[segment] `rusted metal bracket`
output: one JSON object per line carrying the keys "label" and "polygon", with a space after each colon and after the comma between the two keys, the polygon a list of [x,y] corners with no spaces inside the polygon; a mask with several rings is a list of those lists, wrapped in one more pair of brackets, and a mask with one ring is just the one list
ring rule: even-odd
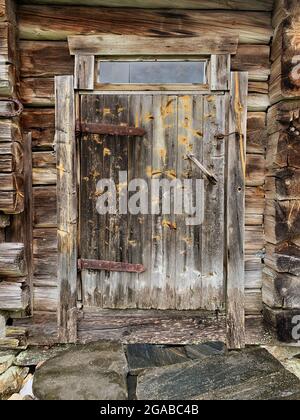
{"label": "rusted metal bracket", "polygon": [[24,109],[24,107],[20,100],[19,100],[16,98],[2,98],[1,97],[0,102],[10,102],[14,104],[15,110],[11,111],[3,112],[0,113],[0,117],[5,118],[11,118],[16,117],[21,115]]}
{"label": "rusted metal bracket", "polygon": [[143,265],[137,264],[133,264],[122,262],[105,261],[99,260],[93,260],[80,259],[78,262],[78,271],[86,270],[105,271],[117,272],[138,273],[142,273],[146,271],[146,269]]}
{"label": "rusted metal bracket", "polygon": [[215,185],[219,182],[218,181],[214,174],[207,170],[192,153],[188,153],[187,156],[187,158],[191,160],[202,172],[209,181],[210,182]]}
{"label": "rusted metal bracket", "polygon": [[134,127],[119,125],[115,125],[96,123],[81,123],[77,122],[76,127],[76,131],[79,135],[80,133],[89,134],[98,134],[102,135],[121,136],[141,137],[145,135],[146,131],[142,128],[138,127]]}

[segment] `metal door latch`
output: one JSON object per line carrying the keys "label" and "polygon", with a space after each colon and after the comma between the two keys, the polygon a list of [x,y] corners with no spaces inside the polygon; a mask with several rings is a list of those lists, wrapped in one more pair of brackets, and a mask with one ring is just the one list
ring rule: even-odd
{"label": "metal door latch", "polygon": [[210,182],[214,185],[216,185],[218,182],[217,177],[216,179],[215,175],[205,168],[195,156],[194,154],[190,153],[186,154],[187,158],[191,160],[201,171],[209,181]]}

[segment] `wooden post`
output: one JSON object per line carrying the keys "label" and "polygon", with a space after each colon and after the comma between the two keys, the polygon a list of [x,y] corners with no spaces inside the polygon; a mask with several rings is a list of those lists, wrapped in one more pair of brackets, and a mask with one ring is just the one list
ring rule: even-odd
{"label": "wooden post", "polygon": [[30,291],[30,304],[31,314],[33,314],[33,199],[32,176],[32,134],[28,133],[27,135],[24,135],[25,140],[24,149],[24,232],[25,252],[25,256],[27,268],[27,283],[29,287]]}
{"label": "wooden post", "polygon": [[248,78],[248,73],[233,72],[231,79],[231,94],[229,116],[228,162],[227,183],[227,344],[229,349],[239,349],[245,347],[245,288],[244,247],[245,203],[246,154],[247,110]]}
{"label": "wooden post", "polygon": [[58,176],[57,183],[58,207],[58,271],[59,293],[58,322],[59,339],[62,343],[77,342],[77,221],[77,189],[75,119],[75,104],[74,81],[73,76],[60,76],[55,78],[56,102],[56,129],[57,163]]}

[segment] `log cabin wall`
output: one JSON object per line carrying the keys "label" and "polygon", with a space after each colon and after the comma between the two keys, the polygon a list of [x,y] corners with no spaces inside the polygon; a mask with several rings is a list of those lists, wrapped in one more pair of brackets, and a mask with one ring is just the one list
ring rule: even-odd
{"label": "log cabin wall", "polygon": [[263,288],[264,316],[275,329],[280,340],[290,342],[298,338],[292,334],[296,326],[295,317],[300,315],[300,226],[299,222],[300,196],[300,181],[299,177],[300,159],[300,72],[300,5],[299,0],[277,0],[273,15],[273,24],[275,32],[271,53],[272,65],[270,87],[270,96],[272,104],[268,113],[268,137],[267,160],[266,197],[266,216],[265,221],[267,246],[266,251],[266,267],[264,271]]}
{"label": "log cabin wall", "polygon": [[28,249],[24,246],[27,236],[25,225],[26,216],[24,212],[25,187],[24,180],[24,138],[21,127],[19,115],[22,107],[18,101],[19,94],[18,89],[19,70],[17,49],[16,45],[17,37],[16,8],[14,0],[0,0],[0,7],[0,346],[5,339],[7,343],[11,340],[6,337],[6,320],[12,316],[28,315],[30,311],[30,280],[26,264],[26,257]]}
{"label": "log cabin wall", "polygon": [[[87,6],[88,1],[73,2],[86,5],[74,6],[66,5],[67,1],[58,1],[61,5],[54,6],[52,1],[21,1],[17,11],[19,35],[20,67],[20,94],[25,110],[22,116],[23,129],[32,132],[33,172],[33,205],[34,299],[34,310],[40,312],[56,311],[58,299],[56,274],[57,270],[56,172],[56,159],[54,146],[54,76],[73,74],[74,64],[68,49],[67,39],[68,35],[104,33],[161,36],[200,35],[209,31],[239,35],[240,41],[237,55],[232,59],[232,70],[249,71],[249,99],[247,164],[246,271],[246,309],[248,314],[259,314],[262,309],[261,291],[263,266],[262,261],[264,244],[265,170],[265,152],[267,136],[266,125],[267,110],[269,106],[268,83],[270,72],[270,43],[273,33],[271,21],[272,0],[243,2],[239,1],[232,2],[237,10],[230,10],[226,2],[198,2],[207,10],[165,10],[92,7]],[[196,2],[188,1],[188,5],[193,8]],[[177,6],[186,2],[175,2]],[[126,6],[126,2],[120,1],[122,5]]]}

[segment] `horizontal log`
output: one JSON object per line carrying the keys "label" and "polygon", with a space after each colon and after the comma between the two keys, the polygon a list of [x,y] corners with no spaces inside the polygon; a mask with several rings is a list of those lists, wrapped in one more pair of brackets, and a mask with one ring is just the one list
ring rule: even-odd
{"label": "horizontal log", "polygon": [[238,47],[237,54],[233,56],[231,62],[231,66],[232,70],[237,71],[247,71],[249,74],[249,81],[268,81],[270,74],[271,69],[270,54],[270,47],[267,45],[239,45]]}
{"label": "horizontal log", "polygon": [[262,277],[263,265],[261,261],[260,262],[260,266],[258,269],[254,270],[246,270],[245,273],[245,286],[246,290],[261,289],[262,287]]}
{"label": "horizontal log", "polygon": [[284,168],[288,166],[292,168],[296,168],[300,169],[300,146],[299,137],[287,131],[276,132],[276,133],[270,135],[268,140],[267,155],[267,168],[269,169],[269,173],[273,173],[277,171],[277,169]]}
{"label": "horizontal log", "polygon": [[28,287],[21,283],[13,282],[0,282],[0,310],[11,311],[23,311],[27,309],[29,305],[30,297],[29,291]]}
{"label": "horizontal log", "polygon": [[23,173],[23,148],[21,144],[16,142],[10,143],[0,143],[0,172],[10,172]]}
{"label": "horizontal log", "polygon": [[43,312],[57,312],[58,302],[58,288],[56,287],[34,287],[33,292],[33,305],[34,311]]}
{"label": "horizontal log", "polygon": [[264,231],[263,226],[246,226],[245,229],[245,250],[248,255],[251,251],[255,254],[259,253],[264,247],[265,243]]}
{"label": "horizontal log", "polygon": [[265,150],[267,145],[268,138],[267,134],[266,113],[264,112],[249,112],[247,122],[247,153],[251,154],[265,154]]}
{"label": "horizontal log", "polygon": [[259,226],[263,225],[264,221],[264,217],[261,213],[261,215],[249,214],[247,212],[247,208],[246,210],[245,221],[245,225],[248,226]]}
{"label": "horizontal log", "polygon": [[15,16],[16,10],[14,1],[8,0],[0,0],[0,22],[7,22],[16,23],[16,18]]}
{"label": "horizontal log", "polygon": [[246,173],[246,185],[249,186],[259,186],[264,185],[265,181],[265,159],[263,155],[249,154],[248,153],[246,164],[247,162]]}
{"label": "horizontal log", "polygon": [[246,3],[242,0],[232,0],[229,2],[226,0],[21,0],[21,3],[29,4],[51,4],[70,5],[97,6],[105,7],[106,6],[113,7],[146,8],[178,9],[200,9],[205,10],[209,9],[228,10],[272,11],[273,5],[273,0],[251,0],[251,2]]}
{"label": "horizontal log", "polygon": [[289,127],[291,121],[299,119],[300,100],[292,100],[288,101],[283,101],[270,107],[268,111],[268,134],[272,134],[282,130],[287,130]]}
{"label": "horizontal log", "polygon": [[55,131],[55,112],[54,108],[28,108],[23,111],[21,122],[25,132],[26,131],[30,131],[32,134],[32,144],[34,149],[48,149],[53,147]]}
{"label": "horizontal log", "polygon": [[269,268],[265,268],[263,274],[263,286],[262,290],[263,298],[263,303],[274,309],[278,308],[289,309],[300,309],[300,278],[286,273],[278,273],[273,270]]}
{"label": "horizontal log", "polygon": [[285,200],[296,200],[300,198],[300,170],[296,169],[288,168],[284,168],[277,171],[272,175],[266,177],[266,199]]}
{"label": "horizontal log", "polygon": [[44,276],[39,276],[35,275],[33,279],[33,282],[34,286],[42,288],[43,287],[58,287],[58,281],[57,276],[54,275],[50,276],[42,275]]}
{"label": "horizontal log", "polygon": [[52,229],[34,229],[33,236],[33,245],[34,267],[34,277],[49,277],[53,276],[56,277],[57,273],[57,229]]}
{"label": "horizontal log", "polygon": [[4,212],[8,214],[19,214],[23,212],[24,210],[24,197],[22,192],[16,193],[18,192],[13,191],[9,192],[4,191],[0,191],[0,209]]}
{"label": "horizontal log", "polygon": [[68,44],[66,41],[60,42],[50,41],[52,42],[34,41],[20,41],[18,46],[20,50],[20,72],[22,78],[43,77],[52,77],[60,75],[66,75],[73,74],[74,70],[74,59],[70,54]]}
{"label": "horizontal log", "polygon": [[55,106],[54,87],[54,78],[26,78],[21,80],[20,89],[20,93],[21,99],[24,105],[29,106],[41,107],[42,106]]}
{"label": "horizontal log", "polygon": [[268,109],[271,104],[269,96],[269,94],[254,93],[250,93],[248,97],[248,111],[251,112],[264,112]]}
{"label": "horizontal log", "polygon": [[[152,36],[207,36],[208,34],[230,36],[238,36],[241,44],[262,44],[269,45],[273,33],[271,23],[271,17],[269,13],[259,12],[247,12],[231,11],[227,13],[223,11],[199,11],[183,10],[179,12],[175,10],[136,10],[101,8],[97,8],[58,6],[53,7],[40,5],[33,6],[29,5],[21,5],[18,10],[20,38],[30,40],[66,40],[68,36],[79,35],[110,34]],[[63,16],[67,17],[64,21]]]}
{"label": "horizontal log", "polygon": [[34,213],[33,218],[35,228],[44,228],[57,227],[57,200],[56,187],[50,187],[35,187],[33,190],[33,203]]}
{"label": "horizontal log", "polygon": [[10,277],[14,278],[18,277],[22,277],[26,275],[26,268],[24,252],[24,244],[8,243],[2,243],[0,246],[0,277]]}
{"label": "horizontal log", "polygon": [[33,186],[44,185],[56,185],[57,182],[56,155],[54,152],[34,152],[33,155]]}
{"label": "horizontal log", "polygon": [[16,64],[16,26],[11,24],[7,22],[1,22],[0,25],[0,63],[5,63]]}
{"label": "horizontal log", "polygon": [[15,77],[15,68],[13,65],[9,64],[2,64],[0,67],[0,96],[5,97],[9,97],[14,96],[15,92],[15,86],[16,82]]}
{"label": "horizontal log", "polygon": [[245,295],[245,309],[246,315],[256,315],[261,314],[262,310],[263,310],[262,303],[262,293],[261,289],[256,289],[252,290],[246,290]]}
{"label": "horizontal log", "polygon": [[15,173],[5,174],[1,174],[0,172],[0,191],[7,192],[15,191],[19,193],[21,196],[23,193],[23,178],[22,174]]}
{"label": "horizontal log", "polygon": [[23,141],[20,125],[18,120],[16,119],[0,119],[0,143],[2,142],[6,143],[8,142],[12,142],[16,141],[17,142],[22,143]]}
{"label": "horizontal log", "polygon": [[265,228],[266,240],[274,244],[277,244],[284,241],[291,241],[300,234],[300,200],[287,201],[267,200],[266,204],[265,223]]}
{"label": "horizontal log", "polygon": [[280,244],[276,245],[268,243],[266,246],[266,250],[265,263],[267,266],[280,273],[288,273],[292,274],[296,276],[300,276],[300,249],[297,245],[287,242],[285,242]]}
{"label": "horizontal log", "polygon": [[251,215],[262,215],[264,214],[265,206],[265,192],[263,187],[247,187],[246,190],[246,214]]}
{"label": "horizontal log", "polygon": [[261,94],[268,95],[269,93],[269,83],[265,81],[266,82],[260,81],[249,81],[248,88],[249,93],[252,94]]}

